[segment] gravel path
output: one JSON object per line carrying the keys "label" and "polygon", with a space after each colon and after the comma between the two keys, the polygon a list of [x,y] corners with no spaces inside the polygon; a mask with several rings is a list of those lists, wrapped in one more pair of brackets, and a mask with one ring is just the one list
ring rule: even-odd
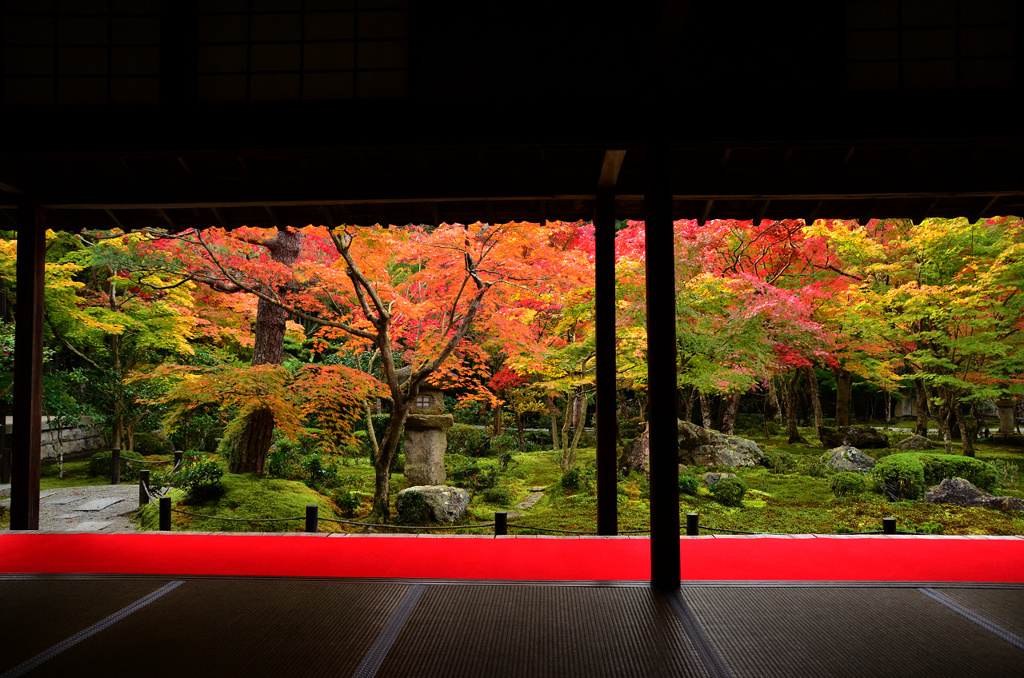
{"label": "gravel path", "polygon": [[[115,486],[87,486],[41,490],[39,532],[77,532],[132,533],[136,531],[129,519],[138,508],[138,484],[124,484]],[[113,501],[108,507],[93,509],[95,505]],[[11,504],[8,496],[1,501],[6,507]]]}

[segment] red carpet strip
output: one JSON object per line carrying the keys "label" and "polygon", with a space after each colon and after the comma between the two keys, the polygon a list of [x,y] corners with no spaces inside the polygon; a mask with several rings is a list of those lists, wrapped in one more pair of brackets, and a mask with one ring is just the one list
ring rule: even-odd
{"label": "red carpet strip", "polygon": [[[650,547],[648,539],[475,538],[328,536],[203,535],[166,533],[130,534],[53,534],[9,533],[0,535],[0,573],[74,573],[203,576],[213,575],[490,580],[600,581],[648,580],[650,575]],[[681,547],[683,581],[851,581],[1024,583],[1024,539],[929,538],[925,537],[801,538],[766,537],[697,539],[683,537]]]}

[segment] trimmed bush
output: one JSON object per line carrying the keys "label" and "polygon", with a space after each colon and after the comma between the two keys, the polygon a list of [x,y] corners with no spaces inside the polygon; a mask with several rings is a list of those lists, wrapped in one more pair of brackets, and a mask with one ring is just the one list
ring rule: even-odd
{"label": "trimmed bush", "polygon": [[481,497],[485,502],[497,505],[503,507],[507,507],[511,505],[512,499],[512,495],[509,488],[500,486],[486,489],[481,493]]}
{"label": "trimmed bush", "polygon": [[873,472],[876,485],[886,493],[890,499],[920,499],[927,487],[940,484],[943,479],[959,477],[963,478],[985,491],[993,491],[998,487],[999,477],[997,469],[990,464],[972,457],[922,452],[909,452],[889,455],[880,460]]}
{"label": "trimmed bush", "polygon": [[347,517],[352,517],[357,509],[361,506],[363,497],[362,493],[342,489],[335,492],[333,498],[338,507],[343,511]]}
{"label": "trimmed bush", "polygon": [[580,472],[578,468],[574,467],[564,472],[561,479],[561,484],[564,489],[573,490],[579,489],[580,485]]}
{"label": "trimmed bush", "polygon": [[397,520],[400,525],[408,525],[417,524],[423,521],[427,506],[426,498],[421,492],[415,491],[409,491],[401,496],[400,501],[397,501]]}
{"label": "trimmed bush", "polygon": [[679,480],[679,489],[680,493],[692,496],[697,496],[700,485],[699,481],[695,477],[687,475],[680,475]]}
{"label": "trimmed bush", "polygon": [[[112,465],[112,451],[105,451],[91,455],[89,463],[89,475],[95,477],[101,477],[110,478]],[[127,459],[143,460],[143,455],[131,450],[121,450],[120,480],[138,480],[139,472],[144,467],[143,465],[126,463]]]}
{"label": "trimmed bush", "polygon": [[153,455],[171,455],[174,451],[174,447],[171,441],[163,436],[153,432],[140,432],[133,435],[134,451],[144,456]]}
{"label": "trimmed bush", "polygon": [[830,487],[833,493],[837,497],[848,496],[860,494],[865,491],[865,483],[861,473],[843,471],[832,476],[830,480]]}
{"label": "trimmed bush", "polygon": [[447,432],[447,449],[446,454],[458,454],[469,457],[477,457],[486,455],[490,448],[490,442],[486,431],[466,424],[455,423]]}
{"label": "trimmed bush", "polygon": [[770,472],[779,474],[792,473],[796,468],[796,461],[792,454],[782,451],[767,451],[761,461],[764,466],[768,468]]}
{"label": "trimmed bush", "polygon": [[737,507],[742,505],[742,500],[748,489],[745,483],[738,478],[726,478],[721,480],[712,487],[711,491],[717,501],[726,506],[732,506]]}

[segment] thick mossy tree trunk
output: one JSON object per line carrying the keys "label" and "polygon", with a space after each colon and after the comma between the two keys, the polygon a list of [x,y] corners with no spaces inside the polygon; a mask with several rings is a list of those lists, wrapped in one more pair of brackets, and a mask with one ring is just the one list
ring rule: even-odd
{"label": "thick mossy tree trunk", "polygon": [[782,389],[782,395],[786,412],[787,435],[789,444],[801,443],[806,444],[807,440],[803,438],[798,429],[796,401],[796,384],[799,377],[799,372],[794,370],[791,375],[782,377],[783,388]]}
{"label": "thick mossy tree trunk", "polygon": [[836,413],[836,427],[845,427],[850,425],[851,415],[852,373],[837,367],[833,371],[835,376],[837,392]]}
{"label": "thick mossy tree trunk", "polygon": [[976,433],[976,425],[969,425],[967,419],[963,414],[962,407],[959,401],[954,398],[952,409],[955,423],[959,429],[962,443],[963,455],[971,457],[975,457],[975,450],[973,446],[973,439]]}
{"label": "thick mossy tree trunk", "polygon": [[712,417],[710,399],[704,392],[699,392],[699,402],[701,410],[702,427],[706,429],[712,429]]}
{"label": "thick mossy tree trunk", "polygon": [[400,440],[409,411],[408,402],[403,399],[394,404],[384,438],[379,447],[379,452],[374,460],[375,478],[375,489],[372,515],[374,520],[378,520],[386,523],[390,521],[390,468]]}
{"label": "thick mossy tree trunk", "polygon": [[[272,410],[261,408],[253,411],[247,416],[244,429],[232,443],[229,459],[229,471],[233,473],[249,473],[262,474],[270,448],[274,426],[274,418]],[[283,348],[288,311],[261,298],[258,303],[253,360],[252,365],[272,364],[277,366],[283,362]],[[280,229],[274,239],[265,239],[259,243],[267,248],[273,260],[291,267],[297,260],[302,242],[301,232]]]}
{"label": "thick mossy tree trunk", "polygon": [[559,448],[557,417],[557,408],[556,408],[553,395],[549,394],[548,397],[548,403],[550,419],[550,423],[552,442],[552,450],[558,450]]}
{"label": "thick mossy tree trunk", "polygon": [[820,439],[821,426],[823,425],[823,413],[820,396],[820,391],[816,375],[814,366],[810,365],[803,368],[806,375],[807,375],[810,392],[810,398],[813,411],[815,426],[815,435]]}
{"label": "thick mossy tree trunk", "polygon": [[735,423],[738,406],[742,394],[738,392],[730,395],[727,399],[725,408],[723,412],[721,432],[726,435],[734,435]]}

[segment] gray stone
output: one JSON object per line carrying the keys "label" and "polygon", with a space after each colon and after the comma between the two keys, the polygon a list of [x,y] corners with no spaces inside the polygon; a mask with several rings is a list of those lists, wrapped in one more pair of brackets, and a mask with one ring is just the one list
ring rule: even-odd
{"label": "gray stone", "polygon": [[827,449],[845,445],[855,447],[859,449],[878,448],[885,448],[889,447],[888,437],[883,433],[871,427],[859,426],[840,427],[838,430],[825,427],[821,427],[820,432],[822,443]]}
{"label": "gray stone", "polygon": [[935,447],[934,443],[926,437],[915,434],[901,441],[895,445],[898,449],[909,450],[915,450],[930,449]]}
{"label": "gray stone", "polygon": [[11,492],[11,484],[2,484],[0,487],[0,497],[5,497],[10,496]]}
{"label": "gray stone", "polygon": [[69,497],[62,497],[50,500],[44,503],[46,505],[64,505],[80,501],[85,497],[75,496],[71,496]]}
{"label": "gray stone", "polygon": [[530,508],[538,501],[543,497],[543,492],[532,492],[523,502],[517,504],[515,508],[525,510]]}
{"label": "gray stone", "polygon": [[405,497],[412,493],[418,493],[422,494],[426,502],[424,510],[423,520],[435,522],[454,522],[463,516],[470,500],[469,492],[465,489],[441,485],[417,485],[398,492],[395,505],[400,509]]}
{"label": "gray stone", "polygon": [[454,423],[453,415],[449,414],[409,414],[406,420],[405,427],[408,432],[409,429],[418,430],[428,430],[433,429],[446,430],[452,427]]}
{"label": "gray stone", "polygon": [[125,501],[121,498],[113,497],[106,497],[92,500],[75,508],[75,510],[82,511],[100,511],[120,502]]}
{"label": "gray stone", "polygon": [[442,414],[444,411],[444,405],[443,392],[437,389],[421,386],[417,395],[410,404],[410,412],[414,414]]}
{"label": "gray stone", "polygon": [[110,521],[88,521],[84,522],[78,523],[68,529],[69,532],[98,532],[109,528],[113,523]]}
{"label": "gray stone", "polygon": [[1024,511],[1024,500],[1005,496],[994,496],[982,491],[967,480],[959,477],[951,479],[944,479],[939,485],[930,487],[925,493],[924,500],[930,503],[945,503],[968,507],[981,507],[994,510],[1011,510]]}
{"label": "gray stone", "polygon": [[447,444],[447,436],[443,429],[432,428],[423,430],[411,429],[407,427],[405,433],[405,467],[404,474],[409,481],[417,485],[443,485],[446,479],[446,473],[444,465],[444,455]]}
{"label": "gray stone", "polygon": [[710,472],[702,474],[702,478],[707,488],[710,489],[719,482],[724,479],[738,477],[733,473]]}
{"label": "gray stone", "polygon": [[643,431],[641,437],[632,440],[625,444],[622,455],[620,457],[618,464],[619,469],[623,474],[627,474],[633,471],[640,471],[646,473],[648,469],[649,453],[649,435],[646,424],[641,424]]}
{"label": "gray stone", "polygon": [[719,432],[703,428],[687,422],[680,422],[679,427],[679,463],[688,465],[705,466],[750,467],[759,465],[765,454],[755,442],[736,436],[727,436]]}
{"label": "gray stone", "polygon": [[864,453],[855,447],[844,445],[828,451],[821,457],[826,465],[836,470],[856,472],[870,472],[877,463],[876,459]]}

